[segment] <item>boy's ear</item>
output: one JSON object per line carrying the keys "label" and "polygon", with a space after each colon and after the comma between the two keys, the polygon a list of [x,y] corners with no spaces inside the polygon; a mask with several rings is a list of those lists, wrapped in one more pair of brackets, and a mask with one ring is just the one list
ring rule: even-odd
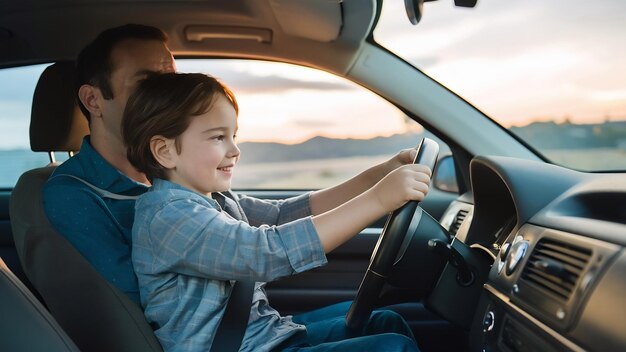
{"label": "boy's ear", "polygon": [[157,162],[163,167],[167,169],[171,169],[175,168],[178,153],[177,153],[174,139],[170,139],[159,135],[151,138],[150,143],[150,148],[153,155]]}
{"label": "boy's ear", "polygon": [[102,117],[102,112],[99,104],[97,88],[87,84],[83,84],[79,89],[78,94],[78,98],[90,113],[93,117]]}

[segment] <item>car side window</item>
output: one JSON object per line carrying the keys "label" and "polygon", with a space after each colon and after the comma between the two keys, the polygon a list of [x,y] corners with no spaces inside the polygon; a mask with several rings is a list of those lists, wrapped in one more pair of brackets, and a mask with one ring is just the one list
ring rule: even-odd
{"label": "car side window", "polygon": [[0,189],[9,189],[13,187],[22,173],[31,169],[47,165],[50,161],[47,153],[35,153],[30,150],[29,132],[32,98],[39,77],[48,64],[0,69],[0,166]]}
{"label": "car side window", "polygon": [[[319,70],[283,63],[246,60],[217,59],[184,60],[178,59],[178,71],[207,73],[221,80],[234,91],[239,105],[239,128],[237,138],[242,154],[233,179],[233,188],[240,190],[260,190],[319,189],[335,185],[355,175],[369,167],[386,160],[402,149],[415,146],[422,136],[435,137],[392,104],[361,86],[347,80]],[[449,153],[449,148],[437,138],[443,153]]]}

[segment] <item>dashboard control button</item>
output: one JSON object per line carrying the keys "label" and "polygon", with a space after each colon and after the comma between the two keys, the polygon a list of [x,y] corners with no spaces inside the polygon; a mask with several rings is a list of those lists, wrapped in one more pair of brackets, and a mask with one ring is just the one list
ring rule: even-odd
{"label": "dashboard control button", "polygon": [[564,319],[566,315],[564,309],[560,307],[559,307],[556,313],[556,317],[560,320],[562,320]]}
{"label": "dashboard control button", "polygon": [[503,269],[505,264],[506,258],[511,247],[511,244],[507,242],[502,245],[499,249],[498,257],[497,270],[498,274],[500,274],[501,273]]}
{"label": "dashboard control button", "polygon": [[499,256],[501,261],[504,262],[506,259],[506,257],[511,246],[510,243],[506,242],[500,249]]}
{"label": "dashboard control button", "polygon": [[489,332],[493,330],[495,323],[495,315],[492,311],[488,311],[485,316],[483,322],[483,332]]}
{"label": "dashboard control button", "polygon": [[514,271],[524,256],[528,249],[529,245],[527,241],[519,241],[512,246],[507,257],[506,270],[507,275],[511,275]]}
{"label": "dashboard control button", "polygon": [[581,292],[585,292],[587,290],[594,278],[596,269],[595,268],[591,268],[583,277],[580,284],[579,288]]}

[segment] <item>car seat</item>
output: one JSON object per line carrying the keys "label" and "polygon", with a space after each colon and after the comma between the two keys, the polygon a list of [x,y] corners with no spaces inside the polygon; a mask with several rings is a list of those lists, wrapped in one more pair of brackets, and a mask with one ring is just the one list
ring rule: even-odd
{"label": "car seat", "polygon": [[25,172],[19,179],[11,194],[10,205],[11,223],[16,249],[24,271],[56,320],[82,351],[163,351],[150,326],[145,319],[141,308],[99,274],[73,246],[54,230],[45,215],[43,207],[43,185],[56,167],[54,160],[54,151],[66,151],[71,153],[80,149],[82,137],[88,133],[87,121],[76,104],[74,63],[70,62],[58,62],[46,68],[38,81],[33,98],[30,131],[30,142],[32,151],[44,151],[50,153],[51,165]]}
{"label": "car seat", "polygon": [[0,341],[0,351],[60,352],[78,352],[78,348],[62,329],[46,309],[21,281],[12,273],[0,257],[0,312],[0,330],[2,337]]}

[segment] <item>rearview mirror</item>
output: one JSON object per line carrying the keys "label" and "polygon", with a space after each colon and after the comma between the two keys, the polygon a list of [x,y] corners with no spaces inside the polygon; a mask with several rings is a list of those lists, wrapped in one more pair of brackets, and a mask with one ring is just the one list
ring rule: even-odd
{"label": "rearview mirror", "polygon": [[405,8],[410,22],[415,26],[421,19],[423,11],[423,6],[424,0],[405,0]]}
{"label": "rearview mirror", "polygon": [[[405,6],[406,12],[410,22],[415,26],[421,20],[423,12],[423,6],[424,2],[433,1],[437,0],[405,0]],[[476,6],[477,0],[454,0],[455,6],[472,8]]]}

